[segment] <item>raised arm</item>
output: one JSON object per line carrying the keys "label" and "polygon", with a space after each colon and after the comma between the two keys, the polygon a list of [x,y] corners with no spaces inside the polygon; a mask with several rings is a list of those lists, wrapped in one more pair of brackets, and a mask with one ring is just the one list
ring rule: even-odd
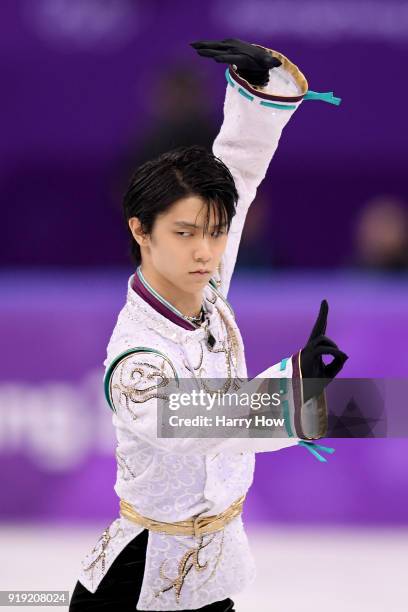
{"label": "raised arm", "polygon": [[211,57],[218,62],[226,62],[232,64],[226,69],[227,87],[224,106],[224,119],[219,133],[214,142],[213,151],[227,166],[233,176],[239,196],[235,217],[233,218],[226,247],[219,270],[219,276],[216,280],[223,295],[227,296],[236,260],[242,232],[249,206],[254,199],[259,185],[265,176],[270,162],[276,150],[283,129],[300,104],[307,90],[306,79],[296,66],[281,54],[271,50],[232,39],[225,41],[203,41],[192,44],[199,54]]}

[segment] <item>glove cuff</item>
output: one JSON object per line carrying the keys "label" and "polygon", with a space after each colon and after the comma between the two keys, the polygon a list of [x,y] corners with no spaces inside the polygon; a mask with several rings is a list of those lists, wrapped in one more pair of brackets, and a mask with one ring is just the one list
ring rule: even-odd
{"label": "glove cuff", "polygon": [[291,356],[292,364],[292,379],[294,406],[294,424],[298,437],[306,440],[323,438],[327,433],[328,427],[328,410],[326,398],[324,390],[317,396],[305,402],[303,394],[303,381],[301,367],[301,350]]}
{"label": "glove cuff", "polygon": [[[230,65],[228,69],[229,75],[239,86],[247,91],[249,95],[252,95],[262,99],[266,102],[282,102],[286,103],[302,101],[308,90],[308,84],[305,77],[298,67],[282,54],[278,52],[259,45],[256,45],[281,61],[281,66],[273,68],[269,70],[269,83],[264,87],[253,85],[246,80]],[[289,93],[282,93],[282,88],[289,91]]]}

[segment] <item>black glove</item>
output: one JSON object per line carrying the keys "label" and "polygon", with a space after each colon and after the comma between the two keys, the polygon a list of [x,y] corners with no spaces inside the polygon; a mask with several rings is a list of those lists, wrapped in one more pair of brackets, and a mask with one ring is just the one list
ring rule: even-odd
{"label": "black glove", "polygon": [[[304,402],[313,397],[318,396],[329,383],[331,379],[335,377],[342,368],[348,357],[345,353],[338,349],[338,347],[331,339],[324,335],[326,331],[328,310],[328,302],[324,299],[321,303],[319,314],[307,343],[301,351],[300,358],[300,364],[303,381],[303,386]],[[333,361],[326,365],[323,361],[322,355],[330,355],[334,357]]]}
{"label": "black glove", "polygon": [[282,62],[263,49],[252,44],[236,39],[225,39],[221,41],[197,41],[189,44],[196,50],[198,54],[205,57],[212,57],[216,62],[232,64],[236,64],[238,74],[252,85],[261,86],[265,86],[269,80],[269,69],[280,66]]}

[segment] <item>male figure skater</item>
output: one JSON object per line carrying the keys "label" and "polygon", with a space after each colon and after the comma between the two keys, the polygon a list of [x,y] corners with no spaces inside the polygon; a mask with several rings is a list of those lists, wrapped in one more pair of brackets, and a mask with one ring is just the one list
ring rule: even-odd
{"label": "male figure skater", "polygon": [[[241,387],[256,390],[266,378],[281,378],[280,394],[285,428],[267,438],[244,437],[226,438],[163,438],[157,434],[157,409],[159,400],[167,401],[171,381],[186,378],[209,393],[217,391],[209,382],[222,379],[221,393],[227,394],[247,377],[242,338],[227,298],[246,214],[277,147],[282,130],[308,93],[310,98],[327,96],[308,92],[307,80],[295,65],[278,52],[235,39],[192,43],[199,54],[229,64],[223,123],[211,153],[199,147],[185,147],[166,153],[136,169],[124,199],[124,210],[132,241],[132,252],[138,268],[128,281],[127,297],[107,349],[105,388],[117,436],[117,478],[115,490],[120,499],[120,515],[105,531],[82,563],[82,570],[71,601],[70,610],[110,609],[232,611],[234,604],[230,597],[254,580],[255,568],[241,517],[245,496],[252,482],[256,452],[274,451],[326,435],[327,417],[323,388],[341,369],[347,357],[325,334],[328,306],[324,299],[310,338],[302,350],[272,366]],[[322,355],[333,355],[333,361],[325,366]]]}

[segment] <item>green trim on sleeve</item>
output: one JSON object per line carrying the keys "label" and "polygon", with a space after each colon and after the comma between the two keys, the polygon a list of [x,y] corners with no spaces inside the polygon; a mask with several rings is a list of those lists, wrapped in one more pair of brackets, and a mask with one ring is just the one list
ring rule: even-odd
{"label": "green trim on sleeve", "polygon": [[280,364],[280,371],[284,371],[286,369],[286,365],[288,360],[288,358],[284,358],[284,360],[283,358]]}
{"label": "green trim on sleeve", "polygon": [[280,395],[288,393],[287,392],[287,378],[280,378],[279,381],[280,388],[279,390]]}
{"label": "green trim on sleeve", "polygon": [[341,102],[341,98],[334,96],[334,92],[317,92],[310,90],[308,90],[304,97],[304,100],[320,100],[334,105],[339,106]]}
{"label": "green trim on sleeve", "polygon": [[[295,104],[281,104],[274,102],[270,102],[263,100],[259,100],[259,105],[270,108],[281,110],[295,110],[298,106]],[[244,97],[252,102],[255,100],[255,96],[250,94],[242,87],[238,87],[237,92]],[[228,84],[232,87],[235,88],[237,84],[232,80],[228,67],[225,72],[225,76]]]}
{"label": "green trim on sleeve", "polygon": [[110,365],[107,369],[104,378],[104,390],[106,399],[112,411],[116,412],[112,401],[110,385],[111,381],[114,371],[121,361],[126,357],[133,354],[140,353],[151,353],[156,354],[162,357],[170,364],[175,376],[176,381],[179,382],[179,378],[175,369],[173,365],[167,356],[159,351],[148,347],[136,347],[127,350],[118,355]]}
{"label": "green trim on sleeve", "polygon": [[[334,105],[339,106],[342,100],[341,98],[334,96],[334,92],[318,92],[310,90],[307,90],[305,94],[299,99],[308,100],[319,100]],[[257,101],[257,103],[262,106],[280,110],[295,110],[298,105],[296,104],[281,104],[264,100]],[[255,96],[251,95],[242,87],[238,86],[237,90],[239,94],[251,101],[255,101]],[[228,84],[232,87],[235,88],[238,84],[234,82],[230,74],[228,67],[225,72],[225,76]]]}
{"label": "green trim on sleeve", "polygon": [[260,103],[260,105],[277,109],[284,110],[292,110],[297,108],[297,106],[292,104],[287,104],[287,105],[270,102],[269,102],[262,100]]}
{"label": "green trim on sleeve", "polygon": [[244,97],[252,101],[254,100],[254,96],[252,96],[246,92],[243,88],[239,87],[238,90],[239,94],[240,94]]}
{"label": "green trim on sleeve", "polygon": [[226,79],[229,84],[234,88],[235,86],[235,84],[231,78],[230,74],[229,73],[229,69],[228,66],[225,72]]}
{"label": "green trim on sleeve", "polygon": [[289,401],[287,400],[282,400],[282,406],[284,421],[286,432],[287,430],[288,437],[294,437],[294,435],[291,427],[289,409]]}

